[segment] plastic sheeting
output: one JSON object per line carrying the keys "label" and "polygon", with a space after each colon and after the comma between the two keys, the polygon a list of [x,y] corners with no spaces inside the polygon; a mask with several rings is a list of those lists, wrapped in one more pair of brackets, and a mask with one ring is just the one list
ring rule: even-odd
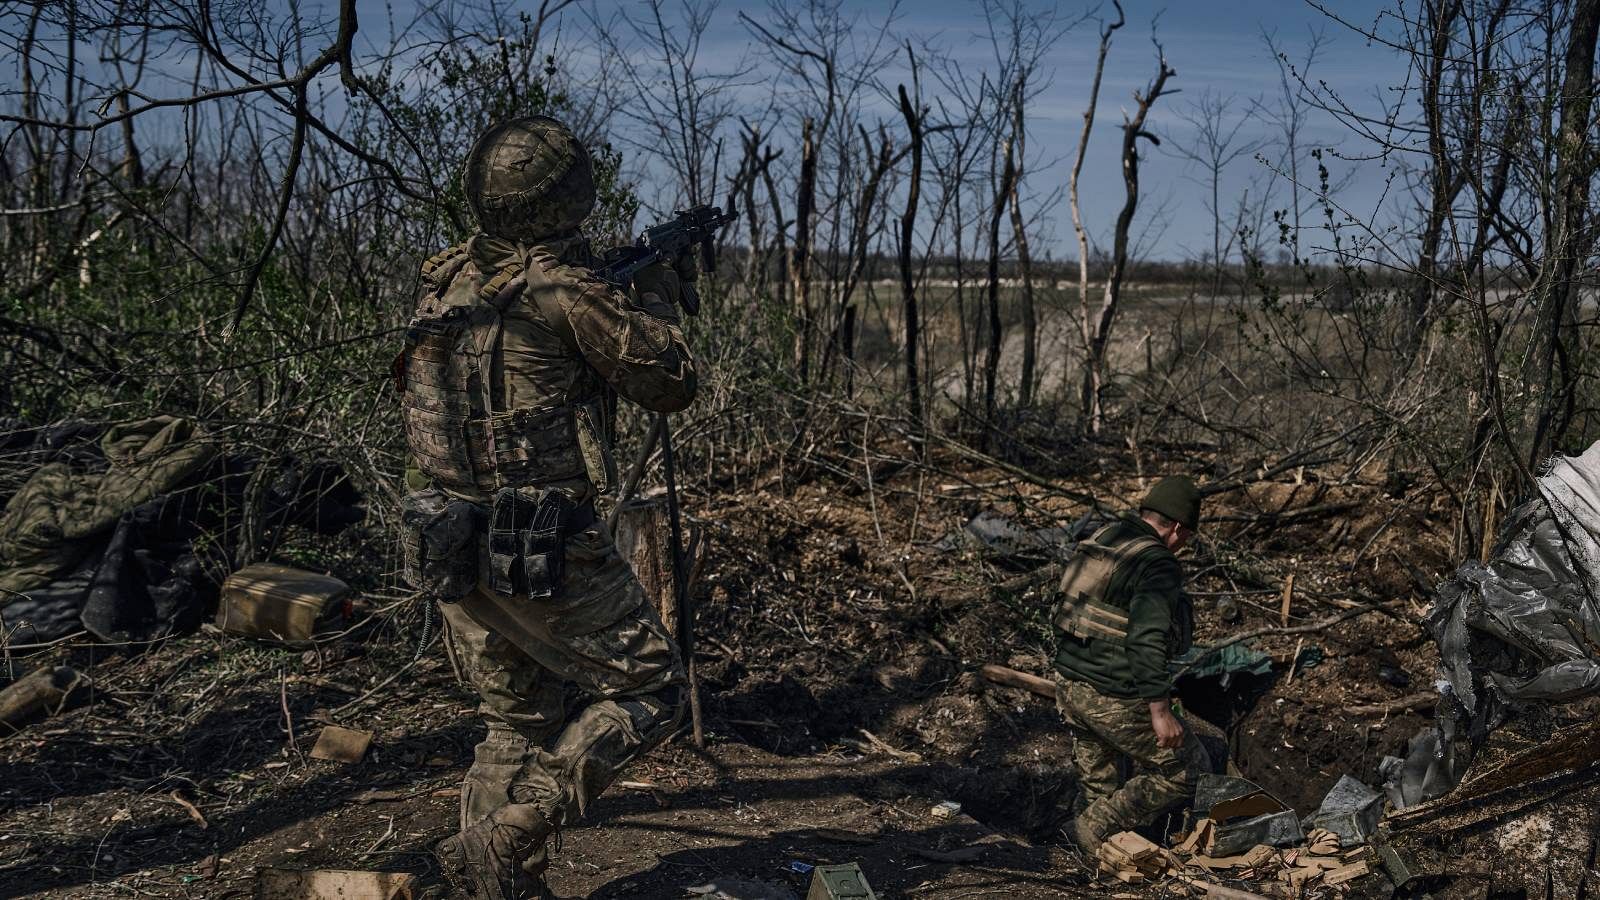
{"label": "plastic sheeting", "polygon": [[1507,517],[1489,562],[1466,561],[1438,590],[1438,598],[1424,622],[1440,653],[1438,723],[1414,738],[1407,759],[1389,761],[1387,789],[1392,803],[1401,808],[1439,796],[1455,786],[1476,748],[1519,707],[1532,703],[1563,702],[1600,694],[1600,546],[1600,442],[1578,457],[1556,457],[1537,480],[1539,496],[1516,507]]}

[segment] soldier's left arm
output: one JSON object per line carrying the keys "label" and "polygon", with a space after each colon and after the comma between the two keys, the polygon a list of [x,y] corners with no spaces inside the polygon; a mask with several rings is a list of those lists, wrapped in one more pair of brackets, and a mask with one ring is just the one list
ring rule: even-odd
{"label": "soldier's left arm", "polygon": [[641,272],[634,296],[589,275],[568,270],[553,284],[540,284],[529,278],[529,292],[546,317],[566,324],[570,339],[588,363],[622,396],[654,412],[676,412],[690,405],[698,386],[694,361],[679,326],[678,313],[670,301],[670,293],[677,285],[675,273],[652,271],[655,267]]}
{"label": "soldier's left arm", "polygon": [[1142,699],[1159,700],[1169,696],[1171,688],[1168,670],[1169,630],[1178,605],[1181,601],[1182,575],[1179,562],[1170,554],[1162,554],[1141,563],[1134,575],[1136,586],[1130,602],[1128,634],[1124,645],[1134,689]]}

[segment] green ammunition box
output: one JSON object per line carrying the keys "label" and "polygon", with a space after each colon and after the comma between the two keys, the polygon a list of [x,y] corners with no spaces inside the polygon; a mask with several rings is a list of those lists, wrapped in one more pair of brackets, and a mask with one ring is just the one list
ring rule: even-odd
{"label": "green ammunition box", "polygon": [[806,900],[877,900],[877,896],[872,890],[858,864],[851,863],[842,865],[816,866]]}

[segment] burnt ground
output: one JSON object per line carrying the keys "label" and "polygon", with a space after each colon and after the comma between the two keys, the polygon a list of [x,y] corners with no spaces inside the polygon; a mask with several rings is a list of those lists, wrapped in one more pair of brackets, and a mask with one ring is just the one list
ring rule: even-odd
{"label": "burnt ground", "polygon": [[[789,864],[859,861],[882,897],[1106,896],[1058,833],[1075,791],[1067,739],[1050,704],[1032,694],[983,682],[975,669],[988,661],[1046,673],[1045,602],[995,587],[1038,562],[1006,560],[946,538],[978,511],[995,510],[1033,528],[1076,518],[1083,504],[998,468],[952,456],[910,466],[888,447],[876,449],[870,483],[856,452],[755,483],[695,494],[685,504],[709,535],[708,567],[697,591],[708,744],[699,751],[682,735],[637,764],[580,825],[565,832],[551,881],[564,896],[675,897],[718,876],[765,880],[805,891]],[[257,866],[411,870],[438,889],[428,847],[453,827],[457,785],[481,731],[471,696],[436,647],[410,668],[420,617],[414,607],[372,592],[378,623],[306,653],[208,631],[151,648],[64,647],[21,663],[70,662],[95,678],[94,700],[0,742],[0,897],[248,897]],[[1295,471],[1214,497],[1205,536],[1187,556],[1201,642],[1280,624],[1283,579],[1296,573],[1289,625],[1313,624],[1359,603],[1386,604],[1315,633],[1262,636],[1254,644],[1279,661],[1266,694],[1228,730],[1235,765],[1305,813],[1344,772],[1376,785],[1376,764],[1425,723],[1419,714],[1349,714],[1348,707],[1392,700],[1429,687],[1434,658],[1418,623],[1429,585],[1450,567],[1444,503],[1426,490],[1387,491],[1382,474]],[[374,746],[363,762],[347,765],[304,758],[323,722],[373,730]],[[1150,483],[1130,471],[1054,472],[1060,487],[1127,503]],[[986,836],[995,847],[975,863],[937,858]],[[954,799],[971,818],[933,819],[930,807]]]}

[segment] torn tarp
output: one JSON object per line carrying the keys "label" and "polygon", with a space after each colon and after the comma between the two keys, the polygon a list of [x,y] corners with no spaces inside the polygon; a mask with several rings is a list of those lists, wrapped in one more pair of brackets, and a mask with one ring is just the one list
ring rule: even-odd
{"label": "torn tarp", "polygon": [[1578,457],[1555,457],[1537,480],[1538,496],[1510,511],[1489,562],[1465,562],[1441,587],[1424,623],[1440,652],[1438,725],[1414,739],[1407,760],[1391,762],[1388,792],[1399,807],[1441,795],[1455,786],[1476,748],[1520,706],[1532,702],[1564,702],[1600,693],[1600,617],[1600,461],[1599,442]]}
{"label": "torn tarp", "polygon": [[962,527],[943,538],[937,545],[940,550],[951,551],[962,549],[976,550],[994,562],[1019,567],[1026,567],[1043,562],[1059,561],[1068,557],[1075,542],[1091,532],[1090,524],[1104,521],[1088,515],[1067,528],[1051,527],[1028,529],[1019,525],[1013,520],[993,510],[983,510],[972,517]]}

